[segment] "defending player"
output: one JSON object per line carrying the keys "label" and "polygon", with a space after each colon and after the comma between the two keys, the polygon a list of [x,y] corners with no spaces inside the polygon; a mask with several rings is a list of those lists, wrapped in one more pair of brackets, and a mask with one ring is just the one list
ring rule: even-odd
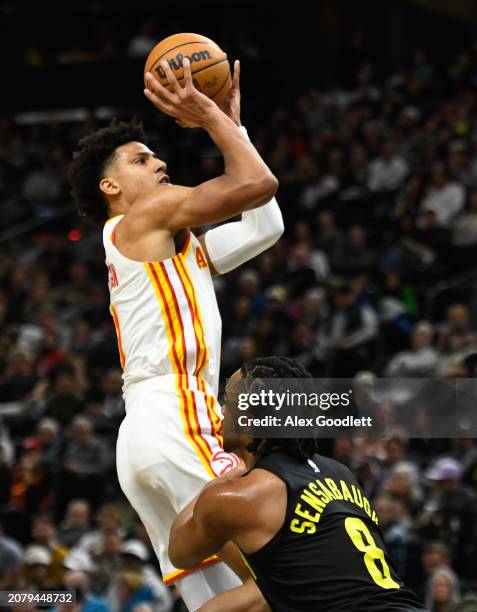
{"label": "defending player", "polygon": [[[213,595],[241,584],[236,575],[214,555],[198,560],[193,572],[178,571],[170,562],[167,551],[170,527],[175,516],[206,483],[240,460],[222,451],[221,424],[216,400],[220,359],[221,325],[211,274],[227,272],[271,246],[283,232],[282,218],[274,196],[278,182],[249,141],[240,125],[239,64],[235,65],[233,87],[225,105],[226,114],[193,86],[189,61],[184,59],[185,88],[181,88],[167,63],[163,63],[171,88],[170,92],[151,77],[146,95],[155,105],[185,127],[203,127],[224,155],[225,173],[194,188],[170,184],[165,163],[145,145],[142,129],[134,124],[115,123],[84,138],[74,156],[70,176],[80,213],[104,223],[103,237],[111,298],[111,312],[116,328],[123,373],[126,416],[120,428],[117,445],[117,468],[121,488],[145,525],[159,559],[166,584],[176,581],[188,609],[195,610]],[[243,212],[241,221],[217,227],[197,239],[187,228],[219,222],[232,217]]]}
{"label": "defending player", "polygon": [[[247,561],[257,585],[273,612],[305,612],[321,610],[328,612],[405,612],[423,610],[415,596],[399,579],[385,550],[376,515],[349,469],[335,461],[317,454],[315,439],[262,439],[244,435],[224,440],[226,449],[232,449],[242,457],[249,471],[243,467],[206,486],[202,493],[179,514],[172,527],[169,549],[171,559],[179,567],[192,567],[198,560],[219,550],[223,543],[231,540],[237,544]],[[252,392],[264,388],[263,378],[306,378],[311,377],[300,364],[288,358],[270,357],[249,362],[233,375],[227,385],[224,415],[224,432],[229,421],[238,417],[236,388],[238,379],[246,379],[239,392]],[[264,610],[264,603],[253,583],[223,594],[205,604],[200,612],[251,612]],[[250,416],[265,416],[260,407],[250,407]]]}

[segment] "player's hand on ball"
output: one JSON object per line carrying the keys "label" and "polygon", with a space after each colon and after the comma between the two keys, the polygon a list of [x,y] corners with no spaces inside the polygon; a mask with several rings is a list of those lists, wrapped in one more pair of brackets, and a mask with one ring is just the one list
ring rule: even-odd
{"label": "player's hand on ball", "polygon": [[147,98],[158,108],[165,113],[174,118],[181,127],[195,128],[203,125],[205,113],[210,109],[216,107],[215,103],[195,88],[192,79],[189,58],[183,58],[184,76],[184,88],[180,85],[174,73],[166,61],[160,63],[166,74],[170,89],[161,85],[157,79],[150,73],[146,73],[147,87],[144,91]]}
{"label": "player's hand on ball", "polygon": [[239,60],[235,60],[234,67],[232,85],[224,101],[219,106],[224,113],[238,126],[241,126],[240,113],[241,96],[240,91],[240,64]]}

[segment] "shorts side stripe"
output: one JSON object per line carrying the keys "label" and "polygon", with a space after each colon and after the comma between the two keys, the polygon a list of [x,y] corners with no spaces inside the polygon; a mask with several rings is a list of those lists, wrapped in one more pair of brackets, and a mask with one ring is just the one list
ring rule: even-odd
{"label": "shorts side stripe", "polygon": [[176,581],[198,570],[220,562],[221,562],[221,559],[215,555],[203,561],[196,567],[192,569],[188,570],[177,570],[168,574],[163,577],[163,582],[167,585],[173,584]]}
{"label": "shorts side stripe", "polygon": [[113,319],[117,337],[118,347],[120,359],[121,366],[124,371],[126,359],[122,343],[121,331],[120,326],[118,315],[115,308],[112,303],[110,306],[110,312]]}

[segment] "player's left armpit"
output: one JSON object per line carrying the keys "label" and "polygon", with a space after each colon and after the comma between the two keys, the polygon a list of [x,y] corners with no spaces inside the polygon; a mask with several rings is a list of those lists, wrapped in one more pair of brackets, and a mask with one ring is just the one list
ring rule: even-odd
{"label": "player's left armpit", "polygon": [[220,274],[229,272],[272,246],[283,234],[284,228],[282,213],[274,197],[270,202],[256,209],[242,213],[242,221],[225,224],[208,231],[205,235],[205,243],[209,259],[216,271]]}

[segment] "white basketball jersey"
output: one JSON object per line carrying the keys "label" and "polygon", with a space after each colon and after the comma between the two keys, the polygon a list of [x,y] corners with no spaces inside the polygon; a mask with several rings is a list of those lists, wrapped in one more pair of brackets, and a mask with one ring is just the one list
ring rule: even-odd
{"label": "white basketball jersey", "polygon": [[114,232],[123,215],[107,220],[103,232],[103,240],[109,274],[110,308],[117,334],[120,358],[123,369],[124,389],[136,382],[163,375],[182,374],[194,377],[208,384],[212,393],[217,395],[220,362],[221,320],[210,271],[198,239],[190,232],[180,253],[168,259],[157,262],[137,262],[123,256],[114,245]]}

